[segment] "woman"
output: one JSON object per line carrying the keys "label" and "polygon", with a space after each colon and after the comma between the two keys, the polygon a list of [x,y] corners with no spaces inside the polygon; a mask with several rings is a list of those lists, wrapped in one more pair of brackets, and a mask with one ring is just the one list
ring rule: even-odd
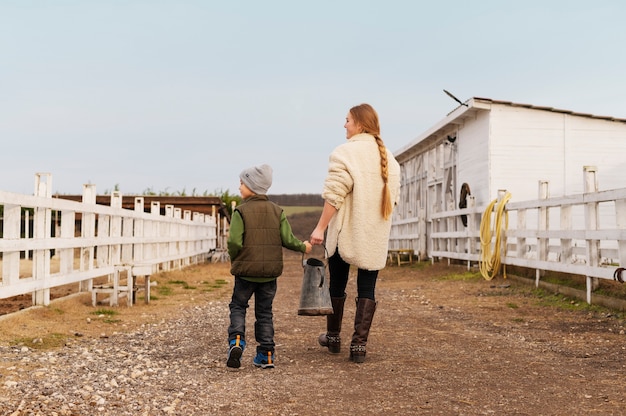
{"label": "woman", "polygon": [[368,104],[361,104],[350,109],[344,126],[348,141],[334,149],[329,158],[329,167],[322,194],[325,204],[319,220],[309,239],[312,244],[322,244],[327,227],[326,246],[329,255],[330,291],[334,313],[327,316],[327,332],[319,336],[319,343],[333,353],[339,353],[341,344],[340,334],[350,265],[357,267],[357,293],[354,331],[350,347],[350,360],[357,363],[365,362],[367,340],[377,303],[375,299],[375,288],[378,272],[386,265],[392,210],[398,198],[400,171],[399,165],[380,137],[380,128],[377,112]]}

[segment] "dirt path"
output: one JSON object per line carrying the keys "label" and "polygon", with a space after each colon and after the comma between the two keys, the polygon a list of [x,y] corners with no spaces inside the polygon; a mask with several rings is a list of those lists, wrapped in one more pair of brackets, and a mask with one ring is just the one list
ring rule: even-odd
{"label": "dirt path", "polygon": [[[614,415],[626,413],[626,326],[623,316],[605,310],[569,309],[576,302],[531,292],[531,288],[509,280],[488,282],[467,274],[464,267],[426,264],[387,268],[382,272],[377,291],[379,305],[370,336],[365,364],[349,363],[347,347],[337,356],[321,349],[315,341],[324,327],[324,317],[297,316],[302,270],[299,255],[289,255],[284,275],[280,280],[275,306],[277,357],[275,370],[259,370],[252,365],[252,349],[245,351],[241,370],[228,369],[225,365],[225,341],[231,280],[217,299],[180,301],[179,311],[153,325],[129,326],[129,333],[75,341],[53,352],[33,352],[25,362],[18,348],[2,347],[4,367],[0,377],[1,415],[26,415],[29,408],[25,400],[35,403],[40,414],[127,414],[342,415],[346,414],[463,415]],[[138,362],[149,362],[139,382],[132,383],[115,375],[124,371],[124,360],[127,368],[135,368]],[[349,343],[355,303],[347,302],[342,337]],[[43,394],[40,386],[48,380],[56,394]],[[206,276],[213,266],[208,264],[192,271]],[[348,298],[355,297],[354,279],[350,281]],[[89,365],[76,362],[88,351]],[[248,321],[249,340],[253,339],[253,321]],[[98,401],[86,386],[101,392]],[[108,387],[97,383],[103,377],[109,381]]]}

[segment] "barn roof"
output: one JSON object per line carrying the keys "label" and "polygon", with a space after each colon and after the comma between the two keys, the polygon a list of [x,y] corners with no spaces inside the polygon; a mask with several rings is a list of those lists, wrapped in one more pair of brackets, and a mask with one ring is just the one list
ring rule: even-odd
{"label": "barn roof", "polygon": [[492,105],[501,105],[531,109],[541,111],[546,111],[615,122],[626,123],[626,119],[607,116],[601,116],[588,113],[583,113],[577,112],[545,106],[541,106],[477,97],[472,97],[464,103],[453,110],[443,119],[405,146],[401,148],[394,153],[397,159],[401,162],[433,146],[443,137],[455,133],[459,125],[463,125],[469,118],[474,118],[475,114],[481,111],[489,111]]}

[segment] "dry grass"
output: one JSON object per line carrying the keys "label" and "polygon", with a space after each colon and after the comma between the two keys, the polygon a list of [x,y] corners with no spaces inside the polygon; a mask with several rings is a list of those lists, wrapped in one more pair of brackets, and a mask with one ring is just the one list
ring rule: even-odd
{"label": "dry grass", "polygon": [[106,303],[93,308],[90,292],[80,293],[52,301],[50,305],[45,307],[33,307],[0,317],[0,345],[25,345],[32,348],[52,348],[62,344],[75,337],[105,337],[114,333],[131,331],[144,325],[160,321],[172,316],[181,305],[190,305],[204,303],[230,294],[232,278],[229,272],[230,263],[196,265],[180,270],[164,272],[152,276],[152,280],[157,284],[151,288],[151,301],[147,305],[144,301],[143,292],[139,292],[136,303],[131,307],[126,306],[126,299],[120,299],[120,306],[112,307]]}

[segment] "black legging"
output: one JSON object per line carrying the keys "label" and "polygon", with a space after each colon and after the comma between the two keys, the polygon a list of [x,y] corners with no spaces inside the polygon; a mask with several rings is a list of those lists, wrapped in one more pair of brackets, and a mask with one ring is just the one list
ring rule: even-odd
{"label": "black legging", "polygon": [[[345,296],[345,291],[348,281],[349,276],[350,264],[346,263],[340,256],[337,250],[328,260],[330,276],[330,282],[329,287],[331,297],[341,297]],[[378,270],[365,270],[359,268],[357,272],[357,296],[360,298],[366,298],[375,300],[375,288],[378,274]]]}

